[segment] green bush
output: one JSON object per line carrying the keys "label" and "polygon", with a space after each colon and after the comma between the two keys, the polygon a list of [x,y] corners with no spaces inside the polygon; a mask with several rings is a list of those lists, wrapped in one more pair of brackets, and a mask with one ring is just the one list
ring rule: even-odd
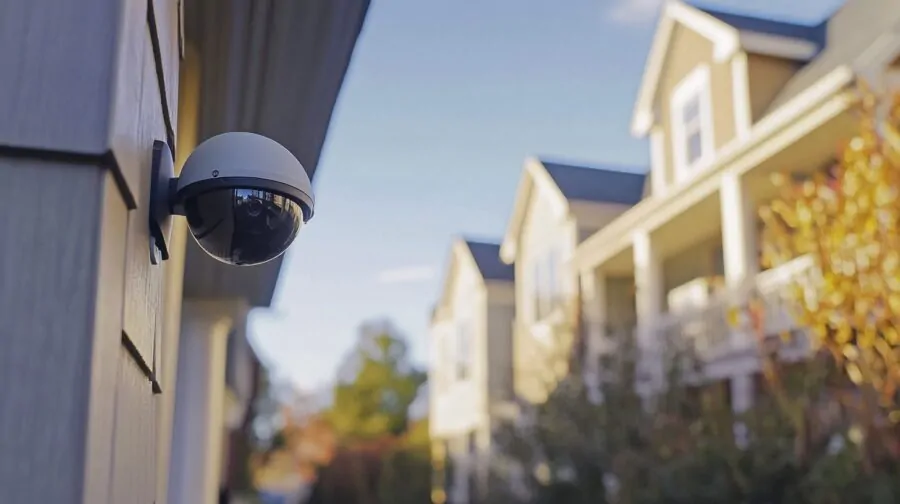
{"label": "green bush", "polygon": [[[666,388],[649,400],[636,395],[636,351],[622,346],[616,356],[601,363],[609,372],[601,387],[604,401],[593,404],[579,378],[561,382],[545,403],[523,409],[526,420],[498,432],[502,458],[522,469],[516,482],[526,490],[521,496],[505,495],[502,501],[535,504],[839,504],[853,503],[894,504],[900,501],[900,476],[898,430],[888,419],[886,407],[868,399],[867,391],[842,380],[840,368],[827,355],[790,365],[767,359],[771,370],[763,391],[750,411],[734,414],[719,384],[692,385],[681,379],[695,363],[674,349],[669,350]],[[736,439],[734,432],[737,424],[745,426],[743,440]]]}

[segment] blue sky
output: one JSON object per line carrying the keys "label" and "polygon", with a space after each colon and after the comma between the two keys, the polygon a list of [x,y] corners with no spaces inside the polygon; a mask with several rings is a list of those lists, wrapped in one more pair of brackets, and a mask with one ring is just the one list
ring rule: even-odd
{"label": "blue sky", "polygon": [[[593,163],[609,162],[647,165],[647,145],[628,136],[632,107],[655,26],[659,0],[482,0],[476,1],[374,0],[335,113],[315,183],[317,201],[316,218],[302,231],[286,257],[272,308],[253,312],[249,329],[254,346],[276,373],[304,388],[317,388],[331,381],[339,363],[356,339],[357,325],[369,318],[389,317],[408,335],[416,361],[427,361],[427,317],[438,294],[450,242],[456,234],[498,240],[504,232],[523,162],[530,155]],[[840,0],[756,1],[751,11],[803,20],[818,20]],[[704,4],[727,8],[741,7],[741,0],[723,0]]]}

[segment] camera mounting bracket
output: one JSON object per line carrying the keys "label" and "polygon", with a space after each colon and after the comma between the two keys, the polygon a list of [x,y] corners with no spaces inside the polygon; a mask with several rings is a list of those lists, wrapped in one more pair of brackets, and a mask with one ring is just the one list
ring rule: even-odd
{"label": "camera mounting bracket", "polygon": [[175,178],[174,165],[172,150],[166,141],[154,140],[151,165],[151,183],[149,208],[150,258],[152,264],[157,265],[164,261],[169,259],[169,244],[171,235],[172,207],[171,201]]}

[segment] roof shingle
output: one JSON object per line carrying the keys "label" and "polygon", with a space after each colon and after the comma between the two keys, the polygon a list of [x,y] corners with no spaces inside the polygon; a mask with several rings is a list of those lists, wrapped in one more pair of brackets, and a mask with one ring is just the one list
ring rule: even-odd
{"label": "roof shingle", "polygon": [[578,200],[603,203],[634,205],[641,201],[643,197],[646,173],[641,173],[630,167],[608,165],[595,167],[579,166],[556,162],[540,161],[565,197],[570,200]]}
{"label": "roof shingle", "polygon": [[825,44],[825,27],[823,22],[815,25],[803,24],[721,11],[704,7],[697,6],[696,8],[741,31],[745,31],[764,34],[804,40],[816,43],[821,46]]}
{"label": "roof shingle", "polygon": [[500,245],[495,243],[490,243],[477,241],[466,239],[465,242],[473,257],[481,275],[486,281],[513,281],[515,269],[513,265],[508,265],[503,262],[500,257]]}

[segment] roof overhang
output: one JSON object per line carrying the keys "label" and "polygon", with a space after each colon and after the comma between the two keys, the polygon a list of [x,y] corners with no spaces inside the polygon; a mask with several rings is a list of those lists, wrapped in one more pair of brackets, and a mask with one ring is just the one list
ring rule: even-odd
{"label": "roof overhang", "polygon": [[713,60],[718,63],[727,62],[741,50],[749,53],[769,55],[792,60],[807,61],[814,57],[820,48],[814,43],[806,40],[748,31],[742,31],[706,13],[679,0],[668,0],[664,6],[648,58],[638,95],[631,126],[632,134],[638,137],[646,136],[657,120],[655,106],[659,82],[668,56],[671,39],[677,25],[680,24],[713,42]]}
{"label": "roof overhang", "polygon": [[[198,135],[199,141],[225,131],[251,131],[273,138],[291,151],[306,169],[310,178],[314,176],[331,118],[332,112],[369,6],[369,0],[334,0],[227,2],[216,0],[194,0],[185,2],[185,37],[198,51],[201,73]],[[243,298],[252,306],[268,306],[271,302],[282,262],[282,257],[256,267],[233,267],[214,260],[201,251],[193,240],[189,240],[185,267],[184,296],[199,298]]]}
{"label": "roof overhang", "polygon": [[567,206],[567,200],[539,159],[532,157],[528,157],[524,164],[523,174],[520,180],[515,197],[513,211],[507,226],[501,246],[500,251],[501,260],[507,264],[513,264],[516,260],[518,244],[522,228],[524,224],[533,192],[536,187],[546,188],[551,193],[557,196],[560,205]]}

